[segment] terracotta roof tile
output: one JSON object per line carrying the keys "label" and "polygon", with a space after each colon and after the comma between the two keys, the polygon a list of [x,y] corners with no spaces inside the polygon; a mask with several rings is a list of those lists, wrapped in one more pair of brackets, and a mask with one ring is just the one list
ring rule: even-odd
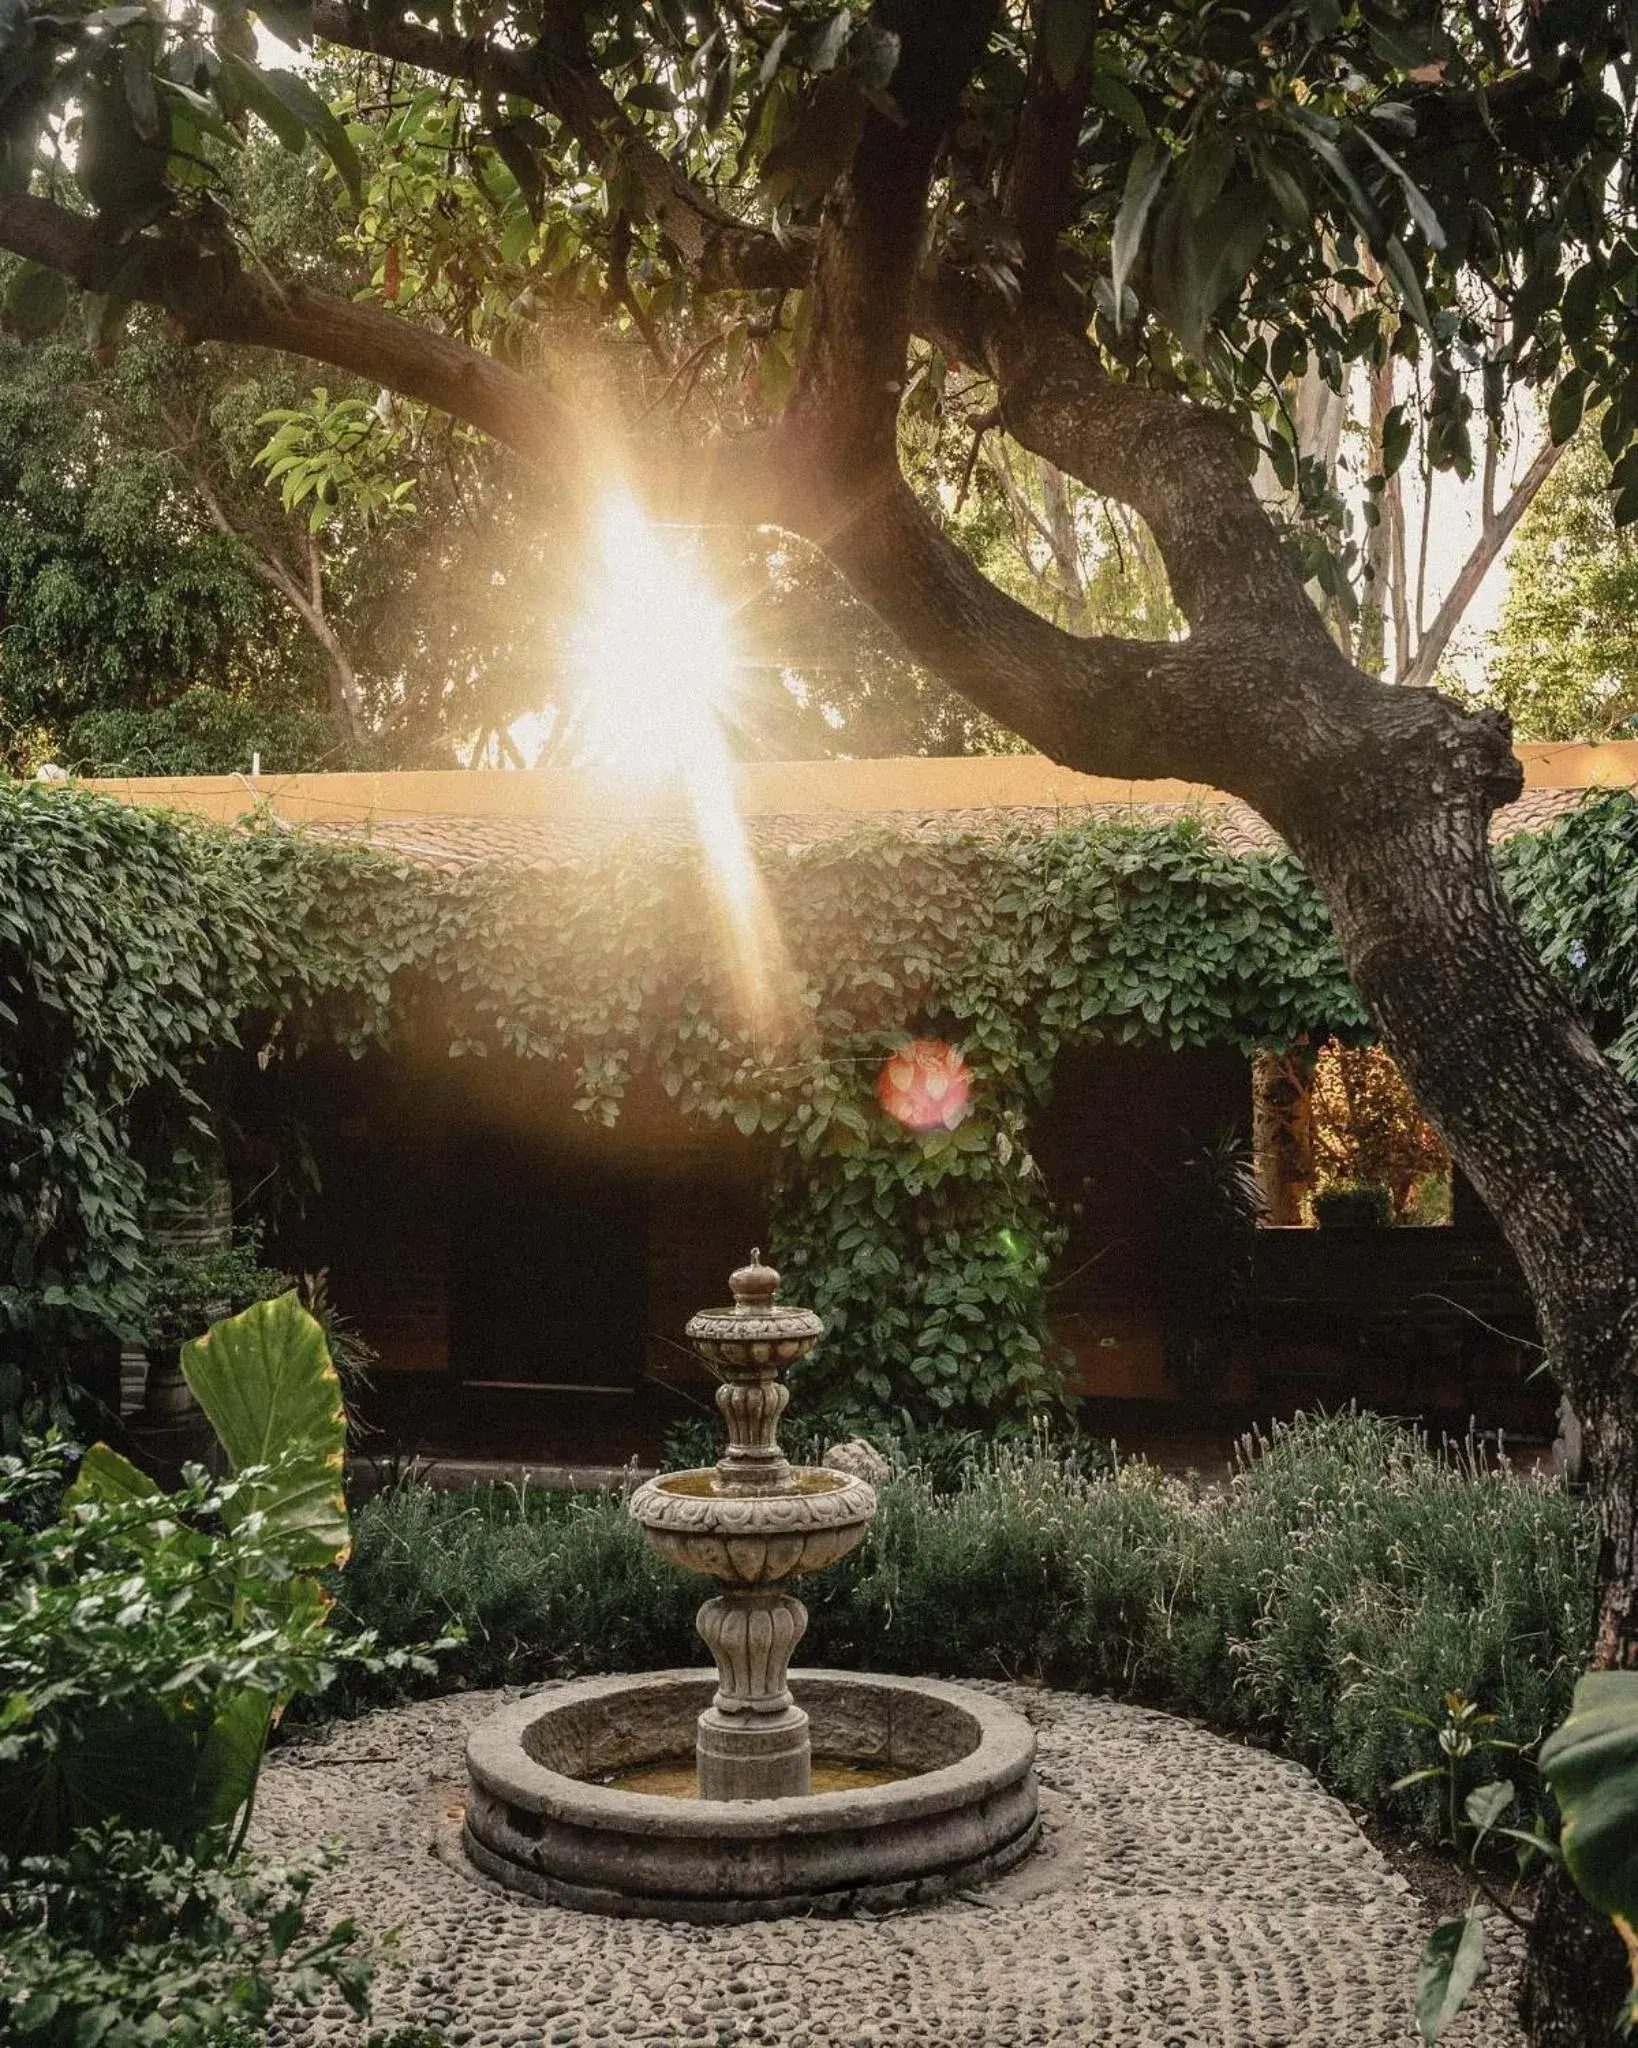
{"label": "terracotta roof tile", "polygon": [[[304,828],[324,839],[362,842],[452,873],[490,863],[541,870],[593,857],[633,838],[649,848],[684,847],[693,835],[682,815],[647,825],[635,834],[620,820],[502,816],[481,817],[426,814],[318,824]],[[753,816],[746,825],[754,847],[767,850],[804,847],[876,824],[920,840],[967,835],[986,837],[1044,834],[1070,824],[1095,820],[1158,825],[1197,816],[1236,855],[1276,847],[1279,838],[1254,810],[1237,800],[1180,804],[1040,806],[899,810],[870,813],[823,811]],[[1538,787],[1495,814],[1491,835],[1498,840],[1541,827],[1579,804],[1587,793],[1583,788]]]}

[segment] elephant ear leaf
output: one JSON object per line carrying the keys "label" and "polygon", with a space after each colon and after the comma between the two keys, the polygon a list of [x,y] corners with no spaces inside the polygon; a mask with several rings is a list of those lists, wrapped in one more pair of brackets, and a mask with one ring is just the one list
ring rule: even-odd
{"label": "elephant ear leaf", "polygon": [[160,1492],[157,1482],[105,1443],[98,1442],[87,1451],[74,1482],[64,1498],[67,1511],[88,1503],[115,1506],[150,1498]]}
{"label": "elephant ear leaf", "polygon": [[201,1752],[193,1791],[207,1826],[230,1827],[253,1795],[268,1738],[273,1703],[266,1694],[249,1688],[228,1695],[218,1707]]}
{"label": "elephant ear leaf", "polygon": [[344,1561],[349,1549],[349,1526],[342,1487],[346,1425],[340,1390],[321,1327],[291,1292],[216,1323],[207,1334],[182,1348],[182,1368],[188,1383],[237,1473],[250,1467],[269,1468],[240,1498],[236,1518],[260,1512],[265,1532],[280,1539],[294,1570],[318,1570]]}
{"label": "elephant ear leaf", "polygon": [[1570,1715],[1541,1748],[1538,1767],[1556,1796],[1563,1818],[1560,1846],[1568,1873],[1591,1903],[1620,1923],[1624,1933],[1638,1928],[1638,1670],[1590,1672],[1578,1681]]}

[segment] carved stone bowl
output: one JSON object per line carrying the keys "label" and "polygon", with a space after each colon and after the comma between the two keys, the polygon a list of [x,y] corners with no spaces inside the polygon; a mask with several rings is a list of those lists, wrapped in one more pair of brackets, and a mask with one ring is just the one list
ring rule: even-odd
{"label": "carved stone bowl", "polygon": [[756,1496],[722,1494],[717,1467],[664,1474],[643,1484],[632,1496],[629,1507],[655,1551],[677,1566],[733,1586],[769,1585],[829,1565],[856,1549],[877,1506],[874,1488],[854,1475],[822,1467],[792,1468],[787,1491]]}
{"label": "carved stone bowl", "polygon": [[467,1748],[469,1791],[462,1842],[473,1865],[506,1887],[554,1904],[618,1915],[712,1923],[913,1906],[986,1882],[1026,1856],[1039,1837],[1033,1731],[1023,1716],[985,1694],[927,1679],[809,1670],[792,1673],[811,1719],[815,1753],[833,1760],[903,1771],[899,1780],[798,1797],[746,1800],[686,1799],[618,1788],[604,1781],[653,1764],[691,1760],[697,1717],[713,1696],[713,1674],[677,1671],[581,1680],[505,1706],[474,1730]]}

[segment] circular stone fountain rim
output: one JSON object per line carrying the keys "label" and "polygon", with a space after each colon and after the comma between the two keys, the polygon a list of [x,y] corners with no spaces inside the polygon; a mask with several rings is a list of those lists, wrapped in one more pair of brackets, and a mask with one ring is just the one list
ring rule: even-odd
{"label": "circular stone fountain rim", "polygon": [[803,1796],[731,1801],[682,1799],[630,1792],[570,1777],[537,1762],[522,1745],[526,1731],[550,1712],[642,1690],[709,1691],[713,1678],[697,1670],[673,1669],[577,1680],[536,1693],[497,1711],[472,1731],[465,1749],[468,1771],[484,1790],[516,1806],[588,1828],[642,1823],[647,1833],[674,1837],[723,1839],[724,1829],[735,1843],[771,1836],[838,1832],[851,1825],[909,1818],[967,1807],[1022,1777],[1033,1765],[1037,1739],[1029,1722],[1009,1706],[971,1690],[929,1678],[811,1668],[791,1671],[793,1685],[816,1683],[936,1699],[979,1724],[975,1748],[951,1764],[868,1788]]}

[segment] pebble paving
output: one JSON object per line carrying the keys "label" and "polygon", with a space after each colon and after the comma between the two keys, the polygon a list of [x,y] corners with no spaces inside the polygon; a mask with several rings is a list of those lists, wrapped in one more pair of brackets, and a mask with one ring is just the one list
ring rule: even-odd
{"label": "pebble paving", "polygon": [[[1412,2048],[1414,1961],[1429,1924],[1417,1897],[1306,1770],[1168,1716],[1079,1695],[994,1686],[1038,1726],[1044,1847],[995,1886],[935,1906],[876,1918],[777,1921],[723,1929],[608,1919],[522,1901],[468,1871],[456,1846],[466,1731],[510,1694],[473,1694],[386,1711],[281,1748],[269,1761],[258,1803],[258,1845],[288,1858],[338,1839],[347,1859],[325,1883],[325,1901],[378,1931],[397,1928],[397,1959],[378,1976],[373,2027],[435,2027],[457,2048],[752,2048],[1026,2048]],[[1517,2048],[1510,1981],[1516,1959],[1504,1948],[1471,2008],[1444,2035],[1445,2048]],[[362,2031],[336,2006],[274,2020],[269,2041],[295,2048],[358,2043]]]}

